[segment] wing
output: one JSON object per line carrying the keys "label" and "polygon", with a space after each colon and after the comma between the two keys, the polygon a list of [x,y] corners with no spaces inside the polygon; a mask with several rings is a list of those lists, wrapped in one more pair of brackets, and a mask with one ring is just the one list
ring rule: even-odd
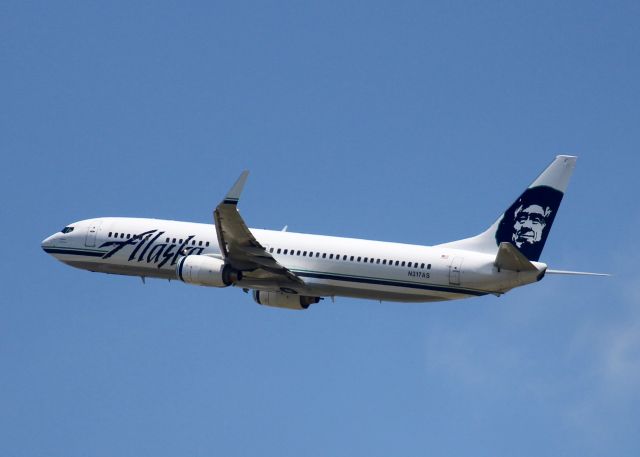
{"label": "wing", "polygon": [[247,281],[258,287],[272,285],[293,287],[298,286],[304,286],[304,282],[292,272],[278,263],[256,239],[251,232],[237,210],[237,204],[249,172],[244,171],[222,201],[216,208],[213,213],[219,246],[225,261],[234,268],[243,272],[243,281]]}

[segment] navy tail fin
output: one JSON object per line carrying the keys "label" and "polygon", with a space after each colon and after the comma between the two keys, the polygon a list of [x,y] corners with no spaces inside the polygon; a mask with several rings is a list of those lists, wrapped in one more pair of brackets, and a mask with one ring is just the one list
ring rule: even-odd
{"label": "navy tail fin", "polygon": [[536,179],[508,208],[489,229],[479,235],[469,238],[440,245],[451,248],[468,250],[492,254],[496,254],[500,243],[509,242],[516,246],[529,261],[538,261],[540,257],[570,178],[574,169],[577,158],[573,156],[559,155]]}

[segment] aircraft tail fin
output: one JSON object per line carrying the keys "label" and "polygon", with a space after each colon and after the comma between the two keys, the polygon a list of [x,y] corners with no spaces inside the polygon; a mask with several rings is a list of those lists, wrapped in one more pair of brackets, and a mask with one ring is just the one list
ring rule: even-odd
{"label": "aircraft tail fin", "polygon": [[512,243],[530,261],[538,261],[574,169],[577,157],[565,155],[559,155],[486,231],[476,236],[439,245],[443,247],[468,250],[490,254],[496,254],[501,243],[505,242]]}

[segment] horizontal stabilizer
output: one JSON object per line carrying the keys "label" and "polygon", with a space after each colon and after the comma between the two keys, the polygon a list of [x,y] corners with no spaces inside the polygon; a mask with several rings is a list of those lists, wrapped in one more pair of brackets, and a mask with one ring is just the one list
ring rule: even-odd
{"label": "horizontal stabilizer", "polygon": [[603,273],[583,272],[571,271],[559,270],[555,270],[547,269],[545,274],[550,274],[571,275],[594,276],[612,276],[609,274]]}
{"label": "horizontal stabilizer", "polygon": [[503,269],[515,271],[536,271],[537,269],[514,245],[509,242],[502,242],[499,246],[497,255],[494,264],[499,269]]}

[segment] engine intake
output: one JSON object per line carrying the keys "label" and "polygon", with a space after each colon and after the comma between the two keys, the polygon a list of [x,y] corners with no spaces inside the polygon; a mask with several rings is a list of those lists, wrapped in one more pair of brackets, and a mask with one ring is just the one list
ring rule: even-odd
{"label": "engine intake", "polygon": [[219,259],[211,257],[199,255],[188,255],[181,258],[176,266],[176,270],[178,278],[185,283],[213,287],[226,287],[235,283],[242,279],[242,273],[234,269],[223,261]]}
{"label": "engine intake", "polygon": [[321,299],[318,297],[305,296],[274,291],[269,291],[253,290],[253,297],[254,301],[261,305],[299,310],[308,308],[311,304],[318,303]]}

